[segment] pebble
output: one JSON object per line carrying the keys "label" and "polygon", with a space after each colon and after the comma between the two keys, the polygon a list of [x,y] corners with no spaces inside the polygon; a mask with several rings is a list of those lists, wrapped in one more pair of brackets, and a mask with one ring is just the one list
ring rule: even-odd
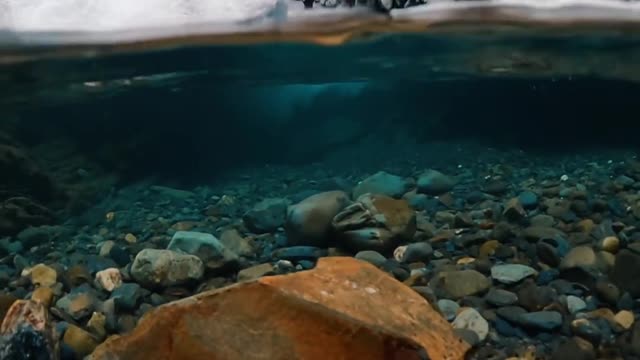
{"label": "pebble", "polygon": [[364,261],[368,262],[372,264],[377,267],[381,267],[387,260],[383,255],[375,251],[371,250],[365,250],[358,252],[355,256],[355,258]]}
{"label": "pebble", "polygon": [[270,263],[264,263],[247,268],[242,270],[238,272],[237,279],[238,282],[251,281],[267,275],[271,275],[275,274],[275,270],[274,266]]}
{"label": "pebble", "polygon": [[48,309],[51,305],[53,301],[54,297],[54,293],[52,289],[49,287],[37,287],[33,292],[31,296],[31,299],[41,302],[44,306],[44,307]]}
{"label": "pebble", "polygon": [[269,198],[261,201],[243,215],[243,221],[251,231],[258,233],[264,233],[274,231],[285,224],[286,218],[287,208],[289,204],[288,200],[279,198]]}
{"label": "pebble", "polygon": [[430,195],[441,195],[448,192],[452,190],[455,185],[455,180],[452,178],[436,170],[430,169],[421,174],[417,181],[417,188],[420,193],[424,193]]}
{"label": "pebble", "polygon": [[100,288],[110,292],[122,285],[122,277],[120,271],[116,268],[109,268],[96,273],[96,282]]}
{"label": "pebble", "polygon": [[496,251],[501,244],[498,240],[489,240],[482,244],[482,245],[479,250],[479,254],[478,257],[481,258],[487,258],[494,255]]}
{"label": "pebble", "polygon": [[127,233],[124,238],[125,241],[130,244],[134,244],[137,242],[137,238],[134,234],[130,233]]}
{"label": "pebble", "polygon": [[406,263],[421,262],[428,262],[433,253],[433,248],[429,243],[425,242],[420,242],[416,243],[412,243],[406,246],[406,248],[403,253],[403,255],[399,261]]}
{"label": "pebble", "polygon": [[541,311],[537,312],[534,312],[522,314],[518,317],[518,323],[525,327],[533,328],[539,330],[550,331],[561,326],[563,321],[562,316],[559,312],[553,311]]}
{"label": "pebble", "polygon": [[570,295],[568,296],[567,297],[567,307],[570,313],[573,314],[583,311],[587,309],[587,305],[585,301],[578,297],[576,296]]}
{"label": "pebble", "polygon": [[46,265],[42,264],[39,264],[29,269],[25,269],[23,272],[23,276],[30,276],[32,284],[36,286],[41,286],[48,287],[52,286],[56,283],[57,279],[57,274],[56,270]]}
{"label": "pebble", "polygon": [[608,236],[601,240],[600,247],[603,250],[613,254],[617,253],[619,249],[620,245],[620,240],[615,236]]}
{"label": "pebble", "polygon": [[569,251],[567,255],[563,259],[559,266],[560,270],[564,270],[581,267],[591,268],[596,266],[596,255],[594,251],[591,247],[585,246],[577,246]]}
{"label": "pebble", "polygon": [[609,277],[614,284],[617,285],[620,290],[628,292],[632,297],[636,298],[640,297],[640,276],[640,255],[627,250],[621,250],[616,256],[614,265]]}
{"label": "pebble", "polygon": [[437,305],[441,312],[448,321],[453,321],[456,317],[460,308],[459,304],[457,302],[447,299],[441,299],[437,301]]}
{"label": "pebble", "polygon": [[433,288],[444,293],[444,297],[455,299],[459,299],[463,297],[482,293],[488,290],[491,286],[491,282],[489,279],[479,272],[474,270],[462,270],[458,271],[443,272],[439,273],[431,280],[430,285]]}
{"label": "pebble", "polygon": [[518,195],[518,199],[520,203],[524,209],[533,209],[537,207],[538,205],[538,196],[536,193],[529,191],[524,191]]}
{"label": "pebble", "polygon": [[74,289],[75,292],[70,293],[59,299],[56,303],[56,307],[60,309],[77,321],[89,316],[95,309],[97,304],[97,300],[96,296],[85,288],[81,287]]}
{"label": "pebble", "polygon": [[94,312],[91,317],[87,323],[87,329],[101,341],[107,336],[106,325],[106,316],[102,313],[98,312]]}
{"label": "pebble", "polygon": [[138,253],[131,267],[131,274],[135,280],[144,286],[151,287],[166,287],[184,284],[192,281],[196,281],[201,279],[204,273],[204,264],[199,258],[193,255],[183,254],[168,250],[146,249]]}
{"label": "pebble", "polygon": [[353,198],[356,199],[360,196],[366,193],[381,194],[399,199],[409,190],[410,184],[407,180],[399,176],[380,171],[358,183],[353,190]]}
{"label": "pebble", "polygon": [[88,355],[92,353],[95,348],[97,347],[98,343],[88,332],[77,326],[70,324],[65,331],[63,339],[64,343],[68,345],[81,359]]}
{"label": "pebble", "polygon": [[223,246],[239,256],[250,257],[254,256],[256,252],[255,244],[250,237],[243,237],[237,229],[234,228],[225,230],[221,235],[219,239]]}
{"label": "pebble", "polygon": [[143,295],[142,289],[139,284],[133,283],[124,283],[115,289],[112,293],[110,298],[113,299],[117,310],[132,311],[136,309],[140,302]]}
{"label": "pebble", "polygon": [[515,293],[505,290],[501,289],[491,288],[485,297],[485,300],[490,304],[498,307],[512,305],[518,302],[518,297]]}
{"label": "pebble", "polygon": [[327,247],[329,242],[332,229],[332,222],[335,216],[351,202],[348,195],[342,191],[330,191],[316,194],[306,198],[298,203],[290,206],[287,211],[285,226],[288,244],[292,246],[301,245],[323,247]]}
{"label": "pebble", "polygon": [[519,282],[527,277],[532,276],[537,274],[536,270],[528,266],[520,264],[505,264],[503,265],[496,265],[491,268],[491,277],[495,280],[502,283],[507,284],[513,284]]}
{"label": "pebble", "polygon": [[633,312],[626,310],[621,310],[616,314],[614,318],[616,322],[626,330],[630,330],[633,325],[635,321],[635,317]]}
{"label": "pebble", "polygon": [[458,314],[452,324],[454,329],[464,329],[469,330],[476,334],[480,343],[486,339],[489,332],[489,324],[482,316],[478,311],[472,308],[465,308]]}

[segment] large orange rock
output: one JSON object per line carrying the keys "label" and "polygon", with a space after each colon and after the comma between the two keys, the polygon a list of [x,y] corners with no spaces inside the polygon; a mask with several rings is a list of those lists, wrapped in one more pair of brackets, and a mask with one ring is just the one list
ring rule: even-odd
{"label": "large orange rock", "polygon": [[462,359],[469,346],[454,335],[450,326],[420,295],[370,264],[349,257],[330,257],[320,259],[315,269],[288,275],[266,277],[201,294],[164,305],[146,314],[132,333],[121,337],[112,337],[96,349],[90,358],[94,360],[179,359],[224,359],[237,360],[268,359],[272,360],[287,359],[323,360],[328,359],[380,359],[421,360],[420,350],[425,349],[430,359]]}

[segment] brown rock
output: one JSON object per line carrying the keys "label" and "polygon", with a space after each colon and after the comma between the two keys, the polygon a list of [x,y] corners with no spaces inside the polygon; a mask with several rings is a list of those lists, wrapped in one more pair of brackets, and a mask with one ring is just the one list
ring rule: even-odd
{"label": "brown rock", "polygon": [[273,275],[275,270],[273,265],[269,263],[264,263],[247,268],[239,271],[237,278],[238,282],[245,281],[254,280],[266,275]]}
{"label": "brown rock", "polygon": [[53,301],[54,295],[54,293],[52,289],[48,287],[39,287],[34,290],[32,294],[31,299],[35,301],[40,302],[44,305],[44,307],[48,309]]}
{"label": "brown rock", "polygon": [[63,341],[81,357],[88,355],[95,349],[98,343],[88,332],[74,325],[70,324],[66,330],[64,334]]}
{"label": "brown rock", "polygon": [[91,359],[247,359],[405,359],[409,360],[421,358],[418,348],[427,351],[429,359],[462,359],[470,346],[455,336],[449,324],[418,294],[370,264],[350,258],[320,258],[315,269],[288,275],[268,277],[201,294],[162,306],[146,314],[131,335],[110,338],[92,354]]}
{"label": "brown rock", "polygon": [[32,268],[24,271],[30,275],[32,283],[37,286],[45,286],[47,287],[52,286],[56,283],[57,279],[57,272],[52,268],[43,264],[38,264]]}

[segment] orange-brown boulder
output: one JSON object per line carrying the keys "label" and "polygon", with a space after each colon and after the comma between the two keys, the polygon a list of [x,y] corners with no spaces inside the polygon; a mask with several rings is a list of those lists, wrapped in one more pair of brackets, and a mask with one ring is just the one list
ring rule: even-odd
{"label": "orange-brown boulder", "polygon": [[420,295],[370,264],[349,257],[329,257],[320,259],[315,269],[287,275],[264,277],[259,279],[204,293],[164,305],[146,314],[132,332],[125,336],[110,338],[96,349],[90,358],[94,360],[179,359],[246,359],[304,359],[308,360],[341,359],[385,359],[411,360],[424,358],[426,350],[430,359],[462,360],[469,346],[454,335],[450,326]]}

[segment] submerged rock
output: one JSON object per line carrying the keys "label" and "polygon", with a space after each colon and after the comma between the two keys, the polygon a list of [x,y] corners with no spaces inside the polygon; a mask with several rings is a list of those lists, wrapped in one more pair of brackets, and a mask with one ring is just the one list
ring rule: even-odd
{"label": "submerged rock", "polygon": [[372,250],[383,252],[391,251],[400,240],[411,240],[416,230],[416,217],[415,212],[409,205],[406,200],[398,200],[382,195],[366,194],[358,198],[356,202],[348,206],[333,218],[333,226],[338,237],[341,241],[341,245],[353,251]]}
{"label": "submerged rock", "polygon": [[57,360],[59,357],[58,343],[46,308],[40,303],[30,300],[17,300],[11,307],[4,318],[0,327],[0,359],[25,359],[48,360]]}
{"label": "submerged rock", "polygon": [[288,201],[284,199],[275,198],[263,199],[250,210],[244,214],[243,219],[244,222],[251,231],[258,233],[262,233],[274,231],[280,227],[283,226],[286,220]]}
{"label": "submerged rock", "polygon": [[332,220],[338,213],[348,205],[350,201],[348,195],[342,191],[331,191],[313,195],[288,208],[285,228],[289,245],[305,245],[321,247],[326,247],[328,246],[332,229]]}
{"label": "submerged rock", "polygon": [[480,272],[473,270],[461,270],[457,271],[439,272],[430,282],[430,287],[439,292],[445,297],[453,299],[459,299],[463,297],[483,293],[489,289],[491,285],[491,281]]}
{"label": "submerged rock", "polygon": [[197,358],[262,359],[300,358],[311,359],[381,359],[386,358],[409,359],[462,359],[469,346],[456,337],[448,323],[418,294],[371,265],[351,258],[334,257],[320,259],[316,269],[289,275],[268,277],[222,289],[203,293],[186,299],[164,305],[146,314],[130,335],[110,338],[96,349],[89,359],[193,359]]}
{"label": "submerged rock", "polygon": [[439,195],[443,194],[452,190],[455,185],[455,179],[440,172],[436,170],[431,169],[426,171],[417,179],[417,187],[419,192],[424,193],[430,195]]}
{"label": "submerged rock", "polygon": [[204,272],[204,265],[201,259],[193,255],[183,254],[168,250],[146,249],[138,253],[131,267],[131,274],[135,280],[144,286],[152,288],[155,287],[166,287],[183,284],[201,279]]}
{"label": "submerged rock", "polygon": [[383,171],[381,171],[361,181],[354,189],[352,197],[357,198],[367,193],[378,194],[384,195],[395,198],[400,198],[410,189],[410,183],[405,179],[399,176],[390,174]]}
{"label": "submerged rock", "polygon": [[179,231],[174,234],[171,241],[167,247],[167,250],[175,251],[197,256],[208,270],[219,272],[234,269],[238,266],[239,258],[237,255],[225,247],[216,237],[211,234],[191,231]]}

